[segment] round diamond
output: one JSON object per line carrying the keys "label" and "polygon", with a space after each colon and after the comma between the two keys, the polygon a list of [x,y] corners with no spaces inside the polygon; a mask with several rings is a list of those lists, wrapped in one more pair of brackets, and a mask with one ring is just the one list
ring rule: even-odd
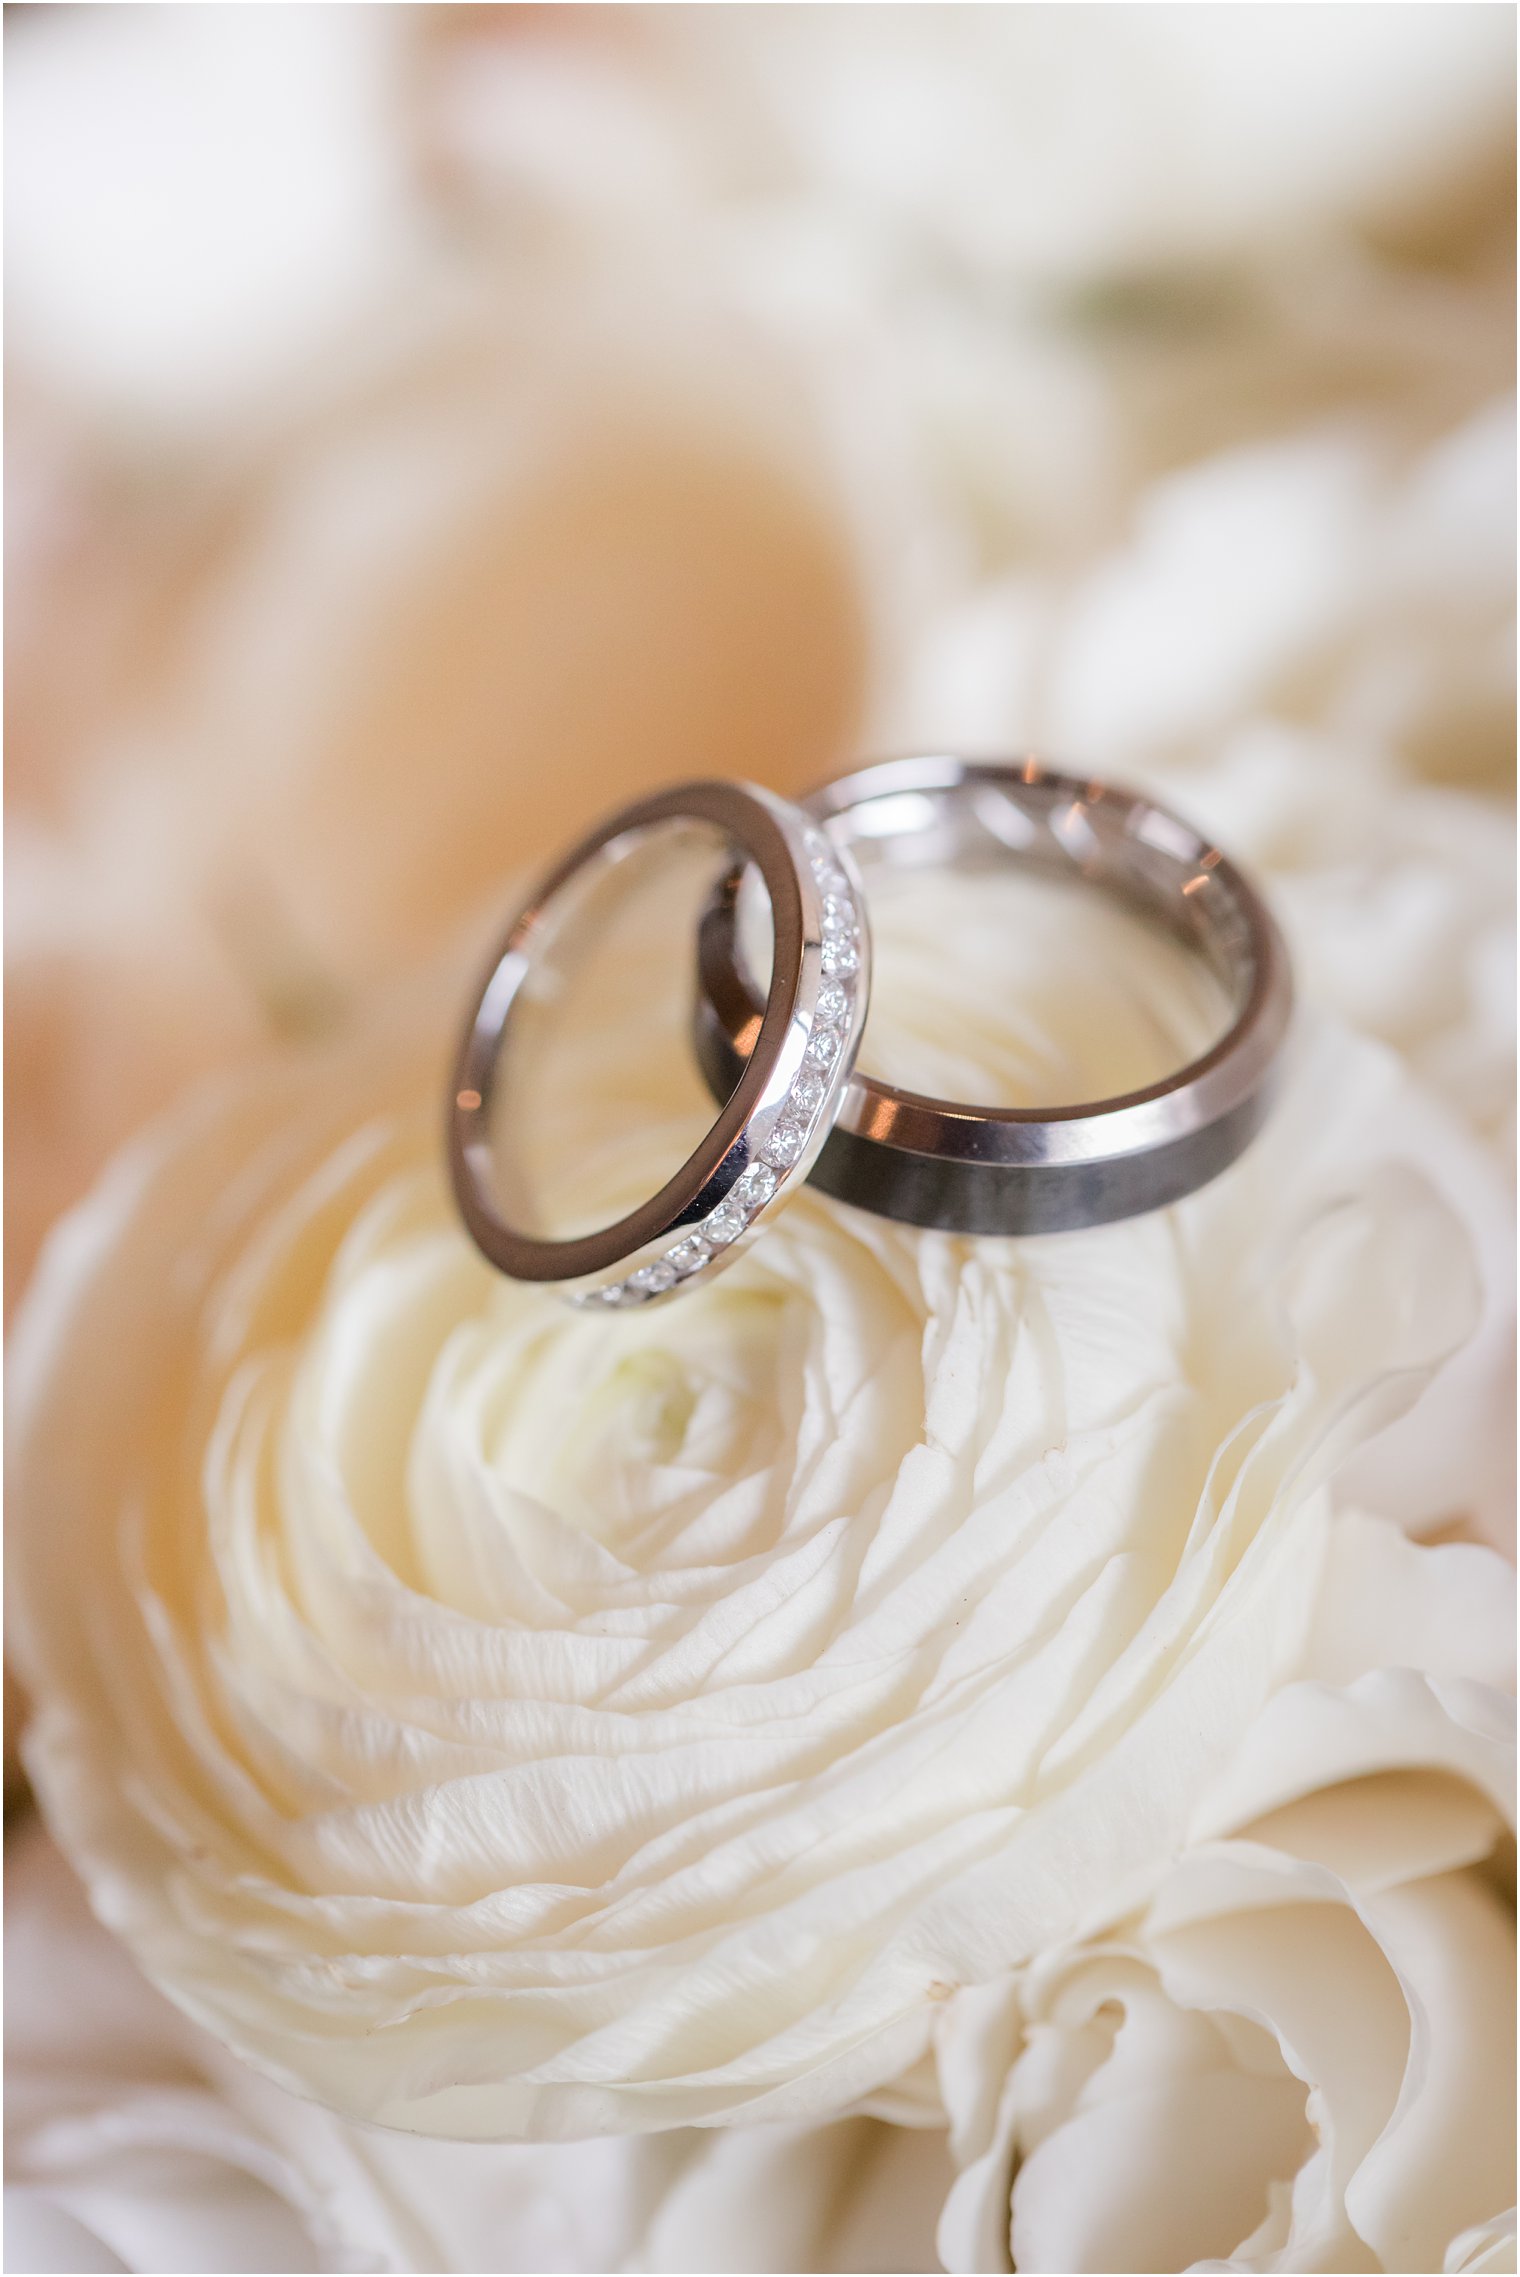
{"label": "round diamond", "polygon": [[834,862],[834,849],[831,842],[822,831],[815,827],[809,827],[803,835],[810,862],[816,867]]}
{"label": "round diamond", "polygon": [[747,1224],[747,1213],[743,1205],[731,1195],[704,1221],[704,1234],[711,1243],[724,1247],[737,1238]]}
{"label": "round diamond", "polygon": [[668,1258],[662,1258],[640,1269],[629,1277],[628,1286],[646,1295],[657,1294],[671,1287],[677,1278],[676,1270]]}
{"label": "round diamond", "polygon": [[844,933],[854,931],[855,913],[851,903],[831,894],[824,901],[822,907],[822,920],[825,933]]}
{"label": "round diamond", "polygon": [[766,1148],[766,1154],[769,1160],[780,1168],[789,1169],[799,1160],[806,1146],[806,1127],[801,1122],[789,1119],[776,1126]]}
{"label": "round diamond", "polygon": [[814,864],[814,878],[822,895],[848,898],[850,893],[850,882],[843,870],[831,864]]}
{"label": "round diamond", "polygon": [[809,1061],[820,1067],[829,1067],[838,1055],[841,1040],[838,1031],[827,1027],[816,1029],[809,1039],[806,1055]]}
{"label": "round diamond", "polygon": [[830,937],[823,942],[822,961],[824,972],[829,975],[850,974],[858,970],[859,958],[854,942],[847,937]]}
{"label": "round diamond", "polygon": [[690,1235],[667,1253],[667,1261],[678,1275],[684,1276],[699,1269],[711,1253],[707,1243],[696,1235]]}
{"label": "round diamond", "polygon": [[791,1087],[790,1099],[793,1106],[804,1113],[811,1115],[822,1101],[826,1087],[823,1076],[809,1069],[803,1069]]}
{"label": "round diamond", "polygon": [[819,993],[817,1001],[817,1018],[822,1022],[842,1024],[848,1010],[849,1000],[845,989],[839,982],[831,981],[824,984]]}
{"label": "round diamond", "polygon": [[731,1198],[752,1211],[770,1200],[776,1190],[778,1182],[775,1171],[766,1163],[753,1163],[742,1175],[732,1190]]}

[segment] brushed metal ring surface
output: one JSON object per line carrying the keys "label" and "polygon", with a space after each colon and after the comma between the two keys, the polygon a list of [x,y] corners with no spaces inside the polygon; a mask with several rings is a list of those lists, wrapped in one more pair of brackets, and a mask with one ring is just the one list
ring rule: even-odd
{"label": "brushed metal ring surface", "polygon": [[[1011,863],[1090,882],[1169,930],[1208,961],[1228,994],[1232,1024],[1212,1048],[1162,1081],[1118,1096],[1052,1109],[974,1107],[906,1091],[856,1070],[810,1177],[822,1191],[878,1214],[922,1227],[986,1235],[1046,1233],[1103,1224],[1158,1208],[1207,1183],[1243,1151],[1265,1116],[1292,1007],[1291,971],[1285,945],[1264,903],[1238,869],[1194,827],[1144,795],[1026,761],[997,765],[936,755],[889,761],[837,778],[803,802],[839,849],[857,853],[867,885],[873,865],[981,869]],[[740,1066],[754,1017],[753,984],[742,971],[730,880],[700,920],[696,1042],[709,1083],[720,1093]]]}
{"label": "brushed metal ring surface", "polygon": [[[455,1199],[470,1235],[489,1261],[514,1280],[550,1284],[576,1305],[621,1308],[661,1301],[709,1278],[742,1252],[768,1206],[807,1176],[830,1126],[858,1047],[869,989],[869,939],[859,874],[796,806],[758,787],[703,780],[628,805],[583,839],[544,877],[512,922],[480,986],[457,1059],[448,1109],[448,1155]],[[499,1197],[490,1117],[503,1091],[502,1056],[515,1005],[553,939],[571,882],[618,867],[663,827],[706,824],[722,842],[714,859],[734,881],[753,864],[769,893],[773,933],[769,995],[739,1025],[734,1073],[712,1127],[685,1163],[649,1200],[607,1227],[572,1239],[549,1239],[509,1222]]]}

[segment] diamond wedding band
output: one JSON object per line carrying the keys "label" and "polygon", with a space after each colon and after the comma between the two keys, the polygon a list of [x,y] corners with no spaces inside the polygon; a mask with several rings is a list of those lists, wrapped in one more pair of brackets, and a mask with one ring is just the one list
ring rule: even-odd
{"label": "diamond wedding band", "polygon": [[[877,866],[971,869],[1014,863],[1091,883],[1172,932],[1208,962],[1231,1004],[1231,1025],[1211,1049],[1161,1082],[1095,1102],[1049,1109],[975,1107],[905,1091],[857,1071],[851,1075],[811,1182],[836,1198],[914,1225],[974,1234],[1033,1234],[1098,1225],[1158,1208],[1207,1183],[1240,1154],[1263,1120],[1293,1000],[1289,962],[1276,925],[1244,877],[1205,837],[1149,798],[1028,762],[997,766],[935,756],[883,763],[830,782],[805,803],[837,849],[858,854],[866,881]],[[712,1088],[722,1094],[740,1067],[755,1011],[753,984],[743,973],[731,885],[711,901],[700,926],[696,1045]]]}
{"label": "diamond wedding band", "polygon": [[[558,862],[514,919],[479,990],[456,1065],[449,1114],[449,1157],[455,1199],[474,1242],[499,1270],[518,1281],[548,1283],[578,1306],[623,1309],[654,1303],[711,1278],[741,1252],[765,1212],[806,1176],[826,1136],[858,1047],[869,990],[869,942],[855,867],[797,807],[763,790],[725,782],[698,782],[637,802],[612,817]],[[573,1239],[550,1239],[510,1220],[498,1192],[498,1155],[492,1115],[510,1081],[501,1070],[509,1031],[575,893],[635,854],[657,832],[680,824],[706,826],[720,843],[716,862],[734,881],[751,864],[769,893],[773,933],[772,974],[767,996],[754,1002],[735,1033],[736,1074],[711,1129],[679,1170],[650,1199],[608,1227]]]}

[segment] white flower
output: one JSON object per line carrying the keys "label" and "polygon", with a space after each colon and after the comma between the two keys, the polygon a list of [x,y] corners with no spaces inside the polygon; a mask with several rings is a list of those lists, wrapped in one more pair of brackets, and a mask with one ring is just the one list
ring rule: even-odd
{"label": "white flower", "polygon": [[934,2263],[933,2226],[950,2178],[942,2125],[911,2133],[863,2115],[816,2128],[688,2131],[560,2145],[465,2145],[419,2139],[346,2122],[285,2093],[233,2058],[143,1981],[121,1944],[90,1917],[77,1882],[39,1828],[15,1835],[7,1849],[6,2154],[5,2241],[7,2266],[31,2271],[118,2267],[152,2274],[229,2270],[477,2272],[925,2269]]}
{"label": "white flower", "polygon": [[1515,1304],[1512,1113],[1514,1094],[1514,975],[1513,858],[1500,808],[1481,794],[1405,780],[1357,742],[1266,723],[1228,735],[1216,764],[1178,779],[1174,795],[1269,887],[1295,956],[1303,996],[1395,1048],[1421,1089],[1409,1112],[1429,1124],[1431,1172],[1471,1237],[1485,1296],[1479,1330],[1403,1421],[1355,1458],[1340,1483],[1345,1493],[1412,1527],[1427,1529],[1464,1521],[1500,1549],[1513,1548],[1515,1507],[1513,1407]]}
{"label": "white flower", "polygon": [[[1385,1525],[1352,1515],[1334,1527],[1305,1662],[1315,1681],[1277,1696],[1195,1821],[1193,1852],[1161,1875],[1154,1905],[1025,1971],[1022,2000],[1006,1985],[957,1996],[943,2013],[938,2055],[962,2171],[940,2223],[948,2267],[1006,2266],[1012,2156],[1039,2122],[1064,2152],[1031,2157],[1012,2195],[1063,2242],[1043,2255],[1026,2222],[1024,2266],[1090,2266],[1108,2222],[1116,2261],[1178,2266],[1213,2220],[1249,2225],[1273,2198],[1291,2233],[1269,2266],[1343,2266],[1364,2256],[1344,2212],[1383,2230],[1410,2210],[1432,2266],[1479,2270],[1513,2265],[1513,2218],[1496,2211],[1462,2230],[1473,2204],[1501,2205],[1507,2165],[1502,2125],[1477,2140],[1478,2158],[1444,2159],[1453,2114],[1502,2103],[1509,2072],[1496,1987],[1513,1940],[1482,1865],[1452,1868],[1463,1843],[1480,1853],[1502,1813],[1482,1799],[1503,1748],[1470,1726],[1490,1721],[1486,1685],[1513,1681],[1512,1578],[1482,1550],[1413,1550]],[[233,2058],[142,1981],[120,1944],[87,1916],[77,1883],[37,1831],[8,1851],[7,2261],[31,2269],[88,2267],[102,2251],[132,2270],[928,2269],[950,2171],[933,2073],[899,2083],[888,2106],[910,2129],[859,2116],[820,2126],[694,2131],[559,2146],[455,2145],[373,2131],[294,2100]],[[1332,1943],[1339,1972],[1330,2021],[1351,2020],[1321,2094],[1307,2063],[1316,2035],[1303,2030]],[[1345,2118],[1388,2102],[1404,2046],[1410,2080],[1376,2156],[1356,2160]],[[1299,2028],[1287,2064],[1256,2022],[1230,2013],[1247,1974]],[[1256,2123],[1228,2133],[1204,2181],[1196,2142],[1247,2103]],[[1180,2173],[1176,2138],[1152,2136],[1204,2094]],[[1430,2017],[1420,2048],[1396,2024],[1400,2000]],[[1379,1962],[1390,1928],[1406,1966],[1402,1992]],[[1199,2005],[1199,1963],[1224,1980],[1222,2005]],[[1151,2161],[1121,2206],[1115,2195],[1147,2145]],[[1484,1934],[1454,1955],[1451,1936],[1476,1918]],[[1488,1970],[1477,2002],[1450,1993]],[[1080,2110],[1060,2102],[1087,2065]],[[1367,1678],[1384,1661],[1424,1672]],[[1179,1901],[1202,1890],[1202,1909],[1181,1919]]]}
{"label": "white flower", "polygon": [[1514,1235],[1511,1184],[1514,1033],[1513,807],[1493,794],[1494,752],[1512,740],[1512,564],[1497,541],[1497,502],[1513,490],[1513,420],[1508,406],[1492,406],[1405,462],[1347,429],[1294,436],[1193,464],[1145,493],[1126,542],[1067,592],[1036,576],[988,583],[926,628],[892,739],[910,743],[926,732],[974,750],[1062,752],[1142,780],[1207,830],[1268,886],[1291,945],[1301,996],[1398,1050],[1448,1134],[1427,1156],[1478,1253],[1485,1292],[1483,1329],[1467,1353],[1355,1474],[1354,1489],[1389,1515],[1425,1528],[1463,1519],[1500,1545],[1513,1542]]}
{"label": "white flower", "polygon": [[[493,1276],[468,1247],[441,1189],[434,1088],[446,1021],[434,1004],[412,1064],[393,1041],[363,1066],[319,1062],[202,1107],[122,1166],[54,1247],[14,1360],[13,1631],[38,1706],[29,1759],[49,1816],[108,1920],[177,2000],[263,2069],[350,2114],[462,2137],[599,2132],[830,2113],[899,2072],[924,2048],[935,2001],[1073,1932],[1101,1894],[1172,1848],[1204,1781],[1296,1657],[1319,1568],[1327,1471],[1401,1404],[1471,1322],[1470,1270],[1452,1221],[1405,1160],[1395,1064],[1340,1037],[1311,1048],[1271,1129],[1234,1172],[1177,1210],[1093,1233],[1011,1244],[921,1236],[804,1196],[725,1280],[649,1317],[590,1319]],[[616,1006],[582,1042],[577,1117],[663,1092],[639,1022]],[[646,1006],[686,953],[652,933],[623,987]],[[1171,965],[1135,958],[1109,1031],[1170,990]],[[983,978],[985,1035],[1017,994],[994,965]]]}
{"label": "white flower", "polygon": [[1392,1659],[1411,1646],[1447,1674],[1387,1667],[1344,1684],[1292,1684],[1270,1702],[1221,1780],[1194,1812],[1187,1848],[1138,1905],[1117,1907],[1007,1983],[958,1995],[940,2029],[940,2068],[960,2173],[939,2228],[944,2265],[953,2269],[1435,2270],[1514,2265],[1488,2256],[1514,2223],[1513,1902],[1503,1885],[1502,1851],[1513,1824],[1513,1703],[1466,1672],[1512,1675],[1511,1576],[1483,1551],[1413,1551],[1386,1528],[1356,1518],[1342,1524],[1317,1647],[1330,1664],[1357,1663],[1369,1639]]}
{"label": "white flower", "polygon": [[892,727],[916,738],[934,724],[965,737],[1068,751],[1119,769],[1207,769],[1222,735],[1267,720],[1372,748],[1404,774],[1508,788],[1503,727],[1513,702],[1513,578],[1500,503],[1514,481],[1514,406],[1501,396],[1413,451],[1396,449],[1374,421],[1337,419],[1206,455],[1149,483],[1128,506],[1121,540],[1067,583],[1026,571],[968,589],[920,629],[917,665]]}

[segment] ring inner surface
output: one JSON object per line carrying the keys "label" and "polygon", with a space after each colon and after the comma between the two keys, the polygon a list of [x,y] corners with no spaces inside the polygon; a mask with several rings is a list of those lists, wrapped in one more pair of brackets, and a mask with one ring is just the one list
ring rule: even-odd
{"label": "ring inner surface", "polygon": [[[613,1226],[673,1178],[722,1116],[694,1058],[691,1042],[691,939],[714,882],[736,859],[728,834],[706,822],[681,819],[632,830],[611,840],[552,894],[532,931],[530,964],[512,1002],[489,1089],[488,1124],[494,1207],[511,1233],[540,1241],[572,1241]],[[753,933],[761,998],[769,987],[773,932],[769,895],[757,873]]]}
{"label": "ring inner surface", "polygon": [[[970,1108],[1032,1110],[1094,1106],[1165,1081],[1212,1049],[1229,1030],[1249,994],[1253,955],[1246,917],[1227,892],[1186,893],[1208,843],[1171,817],[1118,796],[1077,799],[1059,777],[1034,786],[973,780],[952,790],[886,792],[829,815],[829,831],[852,847],[868,886],[875,953],[871,1007],[857,1073],[905,1092]],[[747,989],[756,989],[748,935],[740,944]]]}

